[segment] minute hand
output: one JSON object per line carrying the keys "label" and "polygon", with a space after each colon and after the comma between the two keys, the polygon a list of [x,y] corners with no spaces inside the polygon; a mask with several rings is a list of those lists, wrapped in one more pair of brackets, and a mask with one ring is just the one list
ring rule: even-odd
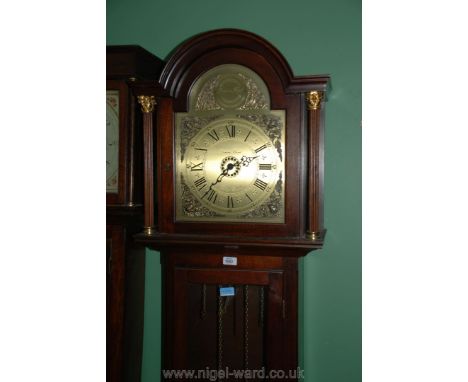
{"label": "minute hand", "polygon": [[242,156],[239,162],[244,166],[248,167],[247,166],[255,159],[259,157],[257,156],[252,157]]}

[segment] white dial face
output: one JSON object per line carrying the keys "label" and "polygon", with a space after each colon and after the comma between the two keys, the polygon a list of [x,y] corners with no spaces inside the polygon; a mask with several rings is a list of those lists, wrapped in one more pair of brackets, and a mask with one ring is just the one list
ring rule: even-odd
{"label": "white dial face", "polygon": [[[244,119],[235,117],[215,120],[204,127],[190,140],[178,163],[178,171],[182,183],[176,192],[178,196],[179,204],[184,203],[189,207],[194,204],[201,205],[207,213],[203,216],[197,216],[198,220],[202,217],[206,220],[282,221],[285,212],[273,209],[284,209],[280,195],[284,194],[284,167],[281,155],[283,145],[278,140],[276,146],[262,128]],[[271,203],[266,203],[273,195],[275,200]]]}
{"label": "white dial face", "polygon": [[106,193],[118,193],[118,173],[119,135],[119,91],[111,90],[106,92]]}

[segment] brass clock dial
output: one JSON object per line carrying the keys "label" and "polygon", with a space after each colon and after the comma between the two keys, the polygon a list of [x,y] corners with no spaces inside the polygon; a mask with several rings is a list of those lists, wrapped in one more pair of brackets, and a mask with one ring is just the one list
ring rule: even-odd
{"label": "brass clock dial", "polygon": [[[176,169],[177,181],[176,193],[177,219],[203,221],[284,222],[284,143],[279,139],[282,129],[271,129],[270,134],[275,136],[273,140],[268,134],[268,130],[248,120],[250,116],[224,116],[218,119],[182,117],[178,124],[188,129],[180,132],[178,143],[179,151]],[[284,113],[280,112],[263,117],[270,122],[268,126],[281,126],[284,121]],[[203,124],[190,138],[190,128],[195,121]]]}
{"label": "brass clock dial", "polygon": [[271,194],[280,178],[282,170],[281,160],[277,151],[268,137],[259,127],[241,119],[221,119],[209,124],[198,133],[190,142],[184,156],[184,168],[181,173],[194,198],[209,210],[224,216],[235,216],[250,211],[261,205]]}

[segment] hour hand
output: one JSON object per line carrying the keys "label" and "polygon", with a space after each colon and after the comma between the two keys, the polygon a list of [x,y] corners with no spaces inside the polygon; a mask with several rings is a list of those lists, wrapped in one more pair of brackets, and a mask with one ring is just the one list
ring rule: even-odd
{"label": "hour hand", "polygon": [[211,191],[213,186],[214,186],[218,183],[228,174],[229,168],[223,170],[221,174],[217,177],[216,181],[212,183],[211,184],[209,188],[202,197],[202,199]]}
{"label": "hour hand", "polygon": [[215,182],[212,183],[212,186],[216,185],[217,183],[221,182],[222,178],[228,174],[229,168],[228,168],[224,170],[223,170],[221,174],[218,177]]}
{"label": "hour hand", "polygon": [[243,156],[242,156],[240,160],[240,162],[242,165],[247,167],[252,161],[258,157],[258,156],[251,157]]}

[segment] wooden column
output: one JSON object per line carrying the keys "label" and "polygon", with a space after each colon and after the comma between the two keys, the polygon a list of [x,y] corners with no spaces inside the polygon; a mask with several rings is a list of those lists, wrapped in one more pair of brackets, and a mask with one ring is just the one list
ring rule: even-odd
{"label": "wooden column", "polygon": [[137,98],[143,113],[143,139],[144,145],[143,149],[144,157],[144,233],[147,235],[152,235],[156,230],[154,223],[154,189],[153,146],[153,114],[156,103],[155,96],[139,95]]}
{"label": "wooden column", "polygon": [[323,197],[323,145],[321,141],[323,138],[321,118],[321,109],[324,92],[318,91],[311,91],[307,94],[308,124],[308,144],[309,148],[308,167],[308,193],[307,197],[308,203],[307,229],[306,236],[311,240],[317,240],[321,238],[323,229],[323,213],[321,209],[321,201]]}

